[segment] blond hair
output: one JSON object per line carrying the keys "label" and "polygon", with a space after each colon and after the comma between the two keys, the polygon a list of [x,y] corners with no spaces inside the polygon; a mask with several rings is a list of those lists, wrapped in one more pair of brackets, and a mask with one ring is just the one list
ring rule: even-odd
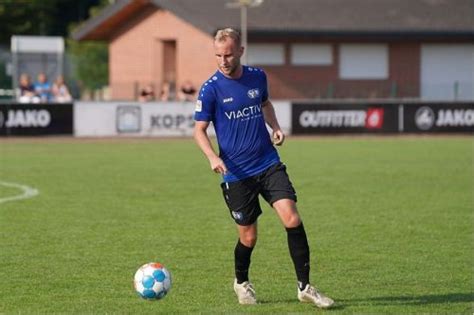
{"label": "blond hair", "polygon": [[217,31],[215,36],[214,39],[216,42],[223,42],[228,38],[232,39],[239,47],[241,44],[241,37],[240,32],[232,28],[225,28]]}

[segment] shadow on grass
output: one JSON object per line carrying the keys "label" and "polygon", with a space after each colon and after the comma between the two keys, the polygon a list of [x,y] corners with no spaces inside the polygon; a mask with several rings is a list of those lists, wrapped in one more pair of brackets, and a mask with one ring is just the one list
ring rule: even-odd
{"label": "shadow on grass", "polygon": [[[257,304],[263,304],[261,305],[267,304],[280,305],[278,304],[286,305],[294,303],[297,304],[302,304],[301,302],[295,299],[276,300],[266,299],[259,299]],[[346,307],[342,304],[338,303],[338,301],[336,301],[334,305],[334,306],[324,310],[341,310],[345,308]],[[313,307],[317,308],[314,306],[310,303],[302,303],[308,305],[308,307]]]}
{"label": "shadow on grass", "polygon": [[405,296],[389,296],[377,297],[362,299],[357,299],[339,300],[346,306],[352,304],[356,304],[385,305],[395,305],[399,304],[410,305],[445,304],[443,303],[457,303],[474,302],[474,293],[451,293],[453,294],[435,295]]}

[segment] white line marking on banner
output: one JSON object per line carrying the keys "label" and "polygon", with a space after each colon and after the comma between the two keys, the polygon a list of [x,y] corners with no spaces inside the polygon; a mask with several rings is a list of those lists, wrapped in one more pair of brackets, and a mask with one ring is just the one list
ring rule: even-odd
{"label": "white line marking on banner", "polygon": [[31,198],[39,194],[39,191],[36,189],[28,186],[15,183],[12,183],[0,181],[0,186],[10,187],[15,188],[21,190],[21,193],[17,195],[0,198],[0,204],[5,202],[21,200]]}

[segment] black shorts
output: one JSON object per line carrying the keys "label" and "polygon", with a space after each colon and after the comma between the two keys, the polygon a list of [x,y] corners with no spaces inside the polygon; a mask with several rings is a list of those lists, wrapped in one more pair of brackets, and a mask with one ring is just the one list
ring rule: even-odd
{"label": "black shorts", "polygon": [[262,212],[259,201],[259,194],[271,205],[276,201],[283,199],[289,199],[297,201],[296,193],[286,171],[286,166],[281,163],[277,163],[259,174],[239,181],[227,183],[225,182],[221,184],[223,195],[231,215],[237,224],[245,226],[253,224]]}

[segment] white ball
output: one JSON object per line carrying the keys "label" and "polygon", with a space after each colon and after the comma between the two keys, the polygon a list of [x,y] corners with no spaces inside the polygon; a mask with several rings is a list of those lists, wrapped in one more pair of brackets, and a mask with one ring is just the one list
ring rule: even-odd
{"label": "white ball", "polygon": [[150,300],[157,300],[161,299],[166,296],[171,288],[171,276],[168,270],[160,263],[153,262],[144,265],[139,268],[136,272],[134,278],[134,286],[136,291],[142,298]]}

